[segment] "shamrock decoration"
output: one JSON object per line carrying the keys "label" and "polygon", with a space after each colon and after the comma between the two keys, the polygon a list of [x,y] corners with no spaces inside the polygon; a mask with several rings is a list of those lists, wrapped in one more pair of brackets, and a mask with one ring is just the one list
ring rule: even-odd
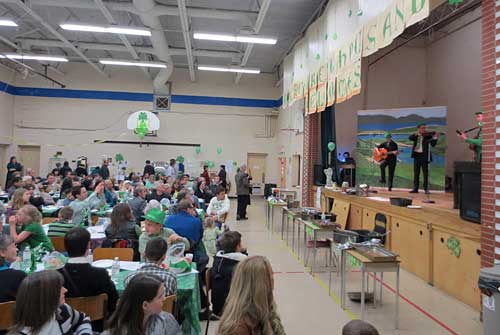
{"label": "shamrock decoration", "polygon": [[122,154],[121,153],[117,153],[115,156],[115,161],[119,163],[124,161],[124,158]]}
{"label": "shamrock decoration", "polygon": [[201,152],[201,146],[197,146],[195,149],[196,154],[200,154]]}
{"label": "shamrock decoration", "polygon": [[182,164],[183,162],[184,164],[184,158],[181,154],[180,156],[177,156],[176,160],[177,162]]}
{"label": "shamrock decoration", "polygon": [[334,32],[332,36],[333,41],[334,40],[337,40],[338,36],[336,32]]}
{"label": "shamrock decoration", "polygon": [[451,236],[447,239],[447,247],[455,257],[459,258],[461,253],[460,241],[456,238]]}
{"label": "shamrock decoration", "polygon": [[349,9],[348,13],[348,17],[351,17],[352,15],[352,9]]}
{"label": "shamrock decoration", "polygon": [[139,115],[136,129],[135,130],[141,140],[143,139],[147,132],[148,133],[149,132],[148,125],[148,118],[146,113],[145,112],[141,112]]}
{"label": "shamrock decoration", "polygon": [[463,2],[465,0],[448,0],[448,3],[451,5],[457,5]]}
{"label": "shamrock decoration", "polygon": [[326,40],[328,39],[328,35],[326,32],[324,38]]}
{"label": "shamrock decoration", "polygon": [[237,166],[239,164],[235,161],[233,161],[233,166]]}
{"label": "shamrock decoration", "polygon": [[316,54],[316,58],[318,61],[321,57],[319,53]]}
{"label": "shamrock decoration", "polygon": [[222,153],[222,149],[223,148],[219,147],[217,149],[217,154],[221,155],[220,154]]}
{"label": "shamrock decoration", "polygon": [[362,16],[363,14],[363,12],[361,8],[359,10],[358,8],[357,15],[358,16]]}

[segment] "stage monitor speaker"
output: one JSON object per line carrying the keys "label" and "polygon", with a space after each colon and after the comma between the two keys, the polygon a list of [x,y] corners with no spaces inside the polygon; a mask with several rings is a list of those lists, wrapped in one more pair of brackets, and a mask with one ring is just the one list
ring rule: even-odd
{"label": "stage monitor speaker", "polygon": [[477,173],[465,173],[462,175],[460,189],[461,193],[460,200],[460,217],[465,220],[470,221],[477,223],[480,223],[481,195],[481,175]]}
{"label": "stage monitor speaker", "polygon": [[315,164],[314,166],[313,175],[314,185],[317,186],[325,186],[326,184],[326,174],[325,176],[323,169],[324,171],[323,165],[319,164]]}

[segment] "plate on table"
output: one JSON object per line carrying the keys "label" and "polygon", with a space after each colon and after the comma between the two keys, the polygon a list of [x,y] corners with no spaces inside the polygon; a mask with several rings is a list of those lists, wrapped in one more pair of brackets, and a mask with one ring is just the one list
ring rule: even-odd
{"label": "plate on table", "polygon": [[100,268],[111,268],[113,263],[113,260],[109,259],[103,259],[101,260],[95,261],[91,264],[94,266]]}
{"label": "plate on table", "polygon": [[423,206],[415,205],[408,205],[407,208],[412,209],[421,209],[422,207]]}

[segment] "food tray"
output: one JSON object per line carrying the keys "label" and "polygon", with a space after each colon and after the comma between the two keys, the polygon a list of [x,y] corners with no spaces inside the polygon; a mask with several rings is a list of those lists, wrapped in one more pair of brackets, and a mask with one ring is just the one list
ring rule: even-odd
{"label": "food tray", "polygon": [[398,255],[391,252],[379,246],[370,246],[355,244],[353,248],[366,257],[373,261],[380,262],[388,262],[397,260]]}

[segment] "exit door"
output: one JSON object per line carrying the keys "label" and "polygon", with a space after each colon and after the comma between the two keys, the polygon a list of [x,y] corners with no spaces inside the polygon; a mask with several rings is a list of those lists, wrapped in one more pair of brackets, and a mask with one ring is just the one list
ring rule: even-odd
{"label": "exit door", "polygon": [[252,180],[252,184],[260,184],[262,190],[264,188],[267,154],[249,153],[247,156],[247,167],[249,175],[253,178]]}
{"label": "exit door", "polygon": [[40,171],[40,147],[36,146],[19,146],[19,155],[18,159],[23,166],[24,170],[23,173],[25,173],[27,168],[33,169],[35,176],[38,176]]}

